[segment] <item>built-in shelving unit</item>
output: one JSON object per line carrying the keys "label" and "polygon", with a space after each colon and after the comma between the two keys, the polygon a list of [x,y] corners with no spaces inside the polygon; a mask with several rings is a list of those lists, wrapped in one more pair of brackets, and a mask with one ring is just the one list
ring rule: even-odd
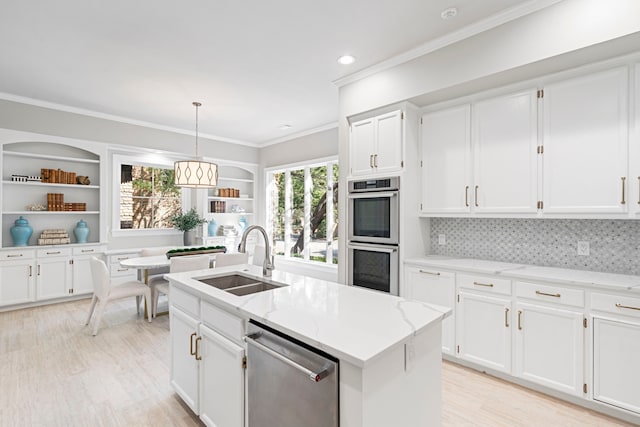
{"label": "built-in shelving unit", "polygon": [[[36,246],[39,235],[46,229],[56,229],[65,230],[71,238],[71,243],[75,243],[73,230],[79,220],[85,220],[90,230],[88,243],[96,243],[102,241],[103,219],[101,215],[103,195],[102,176],[102,151],[92,144],[73,140],[51,142],[45,138],[41,141],[28,138],[19,141],[15,139],[8,141],[2,139],[2,165],[1,190],[0,194],[2,215],[1,243],[3,248],[14,247],[10,231],[16,220],[21,216],[28,220],[34,231],[29,241],[29,246]],[[12,181],[12,175],[39,177],[42,169],[57,169],[74,173],[78,176],[88,176],[90,185],[63,183],[48,183],[37,181]],[[86,203],[86,211],[65,211],[29,210],[28,206],[38,204],[47,207],[47,193],[63,194],[65,203]]]}

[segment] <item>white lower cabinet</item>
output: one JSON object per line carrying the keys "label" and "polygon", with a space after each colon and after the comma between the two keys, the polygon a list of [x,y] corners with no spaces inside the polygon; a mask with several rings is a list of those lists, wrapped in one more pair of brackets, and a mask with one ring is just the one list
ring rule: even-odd
{"label": "white lower cabinet", "polygon": [[[36,269],[36,299],[41,300],[69,296],[69,289],[71,289],[72,277],[72,272],[70,260],[69,256],[48,256],[42,258],[38,257]],[[54,253],[59,251],[50,251]]]}
{"label": "white lower cabinet", "polygon": [[191,409],[197,414],[199,414],[199,387],[198,370],[199,366],[195,351],[195,341],[198,335],[198,329],[199,321],[176,308],[173,305],[170,310],[171,350],[171,384],[176,392]]}
{"label": "white lower cabinet", "polygon": [[640,414],[640,394],[638,387],[640,380],[640,298],[636,298],[617,295],[592,294],[592,309],[604,314],[594,314],[593,321],[593,399],[610,405]]}
{"label": "white lower cabinet", "polygon": [[511,301],[507,298],[463,292],[459,292],[456,314],[457,357],[506,373],[511,373],[511,323],[510,319]]}
{"label": "white lower cabinet", "polygon": [[583,396],[584,372],[584,337],[583,314],[578,312],[518,302],[515,307],[516,325],[515,365],[514,374],[519,377],[577,396]]}
{"label": "white lower cabinet", "polygon": [[[436,270],[423,267],[407,267],[405,271],[405,277],[407,293],[405,297],[454,309],[455,301],[455,277],[454,273]],[[455,316],[452,314],[442,321],[442,352],[451,355],[455,354]]]}
{"label": "white lower cabinet", "polygon": [[34,270],[33,259],[20,259],[20,260],[0,262],[0,306],[26,303],[34,300],[34,274]]}
{"label": "white lower cabinet", "polygon": [[[197,298],[178,289],[172,288],[172,305],[170,310],[171,344],[171,384],[176,392],[207,426],[218,427],[244,427],[245,357],[245,348],[222,335],[222,334],[201,322],[208,320],[212,311],[219,315],[223,311],[203,302],[201,311]],[[227,325],[242,324],[242,320],[230,314],[224,313],[231,322],[222,325],[225,333]]]}
{"label": "white lower cabinet", "polygon": [[245,349],[229,340],[213,330],[200,323],[199,330],[199,335],[201,339],[198,349],[200,357],[200,388],[199,392],[200,400],[200,418],[206,425],[219,427],[230,426],[244,426],[244,370],[243,366],[245,354]]}
{"label": "white lower cabinet", "polygon": [[101,258],[104,251],[104,247],[98,246],[85,246],[81,247],[73,248],[72,271],[72,287],[70,293],[74,295],[89,294],[94,291],[92,275],[90,265],[90,259],[93,257]]}

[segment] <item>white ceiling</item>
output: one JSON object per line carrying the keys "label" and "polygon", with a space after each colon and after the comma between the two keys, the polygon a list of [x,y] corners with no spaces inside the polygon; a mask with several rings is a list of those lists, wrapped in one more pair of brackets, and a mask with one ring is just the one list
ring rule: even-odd
{"label": "white ceiling", "polygon": [[[22,97],[193,132],[196,114],[191,101],[201,101],[199,134],[260,145],[311,129],[320,128],[337,121],[337,88],[334,81],[389,59],[509,10],[509,16],[543,2],[528,0],[114,0],[2,0],[0,12],[0,90],[7,99]],[[345,52],[357,56],[357,62],[346,67],[336,63],[336,59]],[[455,5],[459,13],[453,20],[441,20],[440,12]],[[290,124],[292,129],[280,130],[283,124]]]}

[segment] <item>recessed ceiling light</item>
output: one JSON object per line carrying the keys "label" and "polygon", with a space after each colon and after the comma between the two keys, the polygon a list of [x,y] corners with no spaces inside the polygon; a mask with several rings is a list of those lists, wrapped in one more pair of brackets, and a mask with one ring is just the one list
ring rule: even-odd
{"label": "recessed ceiling light", "polygon": [[284,124],[279,127],[280,130],[287,130],[292,128],[292,125],[288,124]]}
{"label": "recessed ceiling light", "polygon": [[340,56],[337,61],[339,64],[346,65],[352,64],[355,60],[355,59],[356,58],[351,55],[342,55],[344,56]]}
{"label": "recessed ceiling light", "polygon": [[457,9],[454,7],[443,10],[441,13],[441,17],[443,20],[447,20],[452,18],[456,16],[457,14]]}

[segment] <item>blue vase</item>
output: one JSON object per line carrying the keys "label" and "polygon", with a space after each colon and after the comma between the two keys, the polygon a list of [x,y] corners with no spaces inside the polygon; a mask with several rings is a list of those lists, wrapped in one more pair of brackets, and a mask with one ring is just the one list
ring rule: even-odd
{"label": "blue vase", "polygon": [[247,219],[243,216],[241,216],[238,223],[239,227],[239,232],[241,233],[245,232],[244,231],[247,227]]}
{"label": "blue vase", "polygon": [[73,231],[76,239],[77,243],[87,243],[87,240],[90,230],[87,225],[87,224],[84,220],[80,220],[77,224]]}
{"label": "blue vase", "polygon": [[21,216],[15,221],[15,225],[10,228],[10,233],[12,238],[14,242],[14,246],[27,246],[29,239],[33,233],[33,229],[29,224],[27,220]]}
{"label": "blue vase", "polygon": [[216,236],[217,230],[217,225],[215,221],[215,220],[212,219],[208,224],[208,236]]}

